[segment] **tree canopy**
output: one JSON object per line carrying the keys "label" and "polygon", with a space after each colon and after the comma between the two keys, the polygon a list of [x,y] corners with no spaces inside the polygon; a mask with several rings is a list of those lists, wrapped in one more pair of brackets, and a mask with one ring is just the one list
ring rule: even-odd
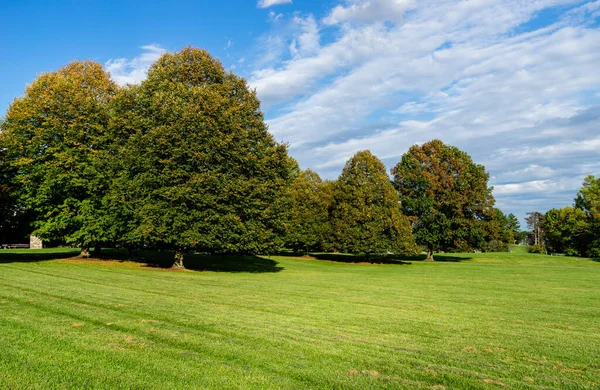
{"label": "tree canopy", "polygon": [[12,190],[18,194],[20,206],[35,212],[35,235],[47,240],[56,239],[82,246],[84,255],[88,245],[105,240],[95,221],[100,200],[108,184],[99,160],[107,142],[106,131],[109,119],[108,106],[117,89],[100,64],[89,61],[75,61],[55,72],[42,74],[28,86],[23,97],[17,98],[10,106],[1,127],[0,146],[5,152],[5,161],[13,171],[11,179]]}
{"label": "tree canopy", "polygon": [[494,199],[492,195],[492,188],[488,186],[489,175],[483,166],[474,163],[469,155],[453,146],[445,145],[441,140],[435,140],[419,145],[414,145],[403,155],[401,160],[392,170],[394,184],[399,193],[404,212],[414,220],[413,227],[418,243],[428,248],[428,259],[433,260],[432,254],[434,250],[449,250],[470,251],[482,247],[493,233],[494,226],[491,222],[494,217]]}
{"label": "tree canopy", "polygon": [[347,162],[340,176],[335,184],[331,219],[334,241],[338,250],[354,253],[363,253],[367,255],[391,252],[396,253],[414,253],[415,245],[409,221],[403,214],[398,195],[390,181],[384,165],[379,159],[368,151],[360,151]]}
{"label": "tree canopy", "polygon": [[317,250],[324,250],[327,245],[331,231],[329,219],[329,211],[333,195],[330,184],[323,182],[318,174],[312,170],[308,169],[299,174],[290,186],[290,213],[285,242],[288,247],[297,251],[303,249],[306,253]]}
{"label": "tree canopy", "polygon": [[585,212],[589,225],[589,241],[586,250],[586,255],[593,257],[600,257],[600,177],[596,178],[594,175],[589,175],[584,180],[583,185],[576,197],[575,202],[575,206]]}
{"label": "tree canopy", "polygon": [[283,227],[283,211],[285,190],[289,184],[294,163],[287,153],[286,145],[277,144],[267,130],[256,94],[242,78],[225,71],[220,63],[203,50],[189,47],[178,52],[165,54],[149,68],[147,79],[138,87],[131,87],[116,105],[115,115],[119,118],[113,131],[129,133],[129,137],[119,155],[119,175],[115,181],[116,196],[134,221],[133,228],[125,236],[128,241],[173,249],[177,252],[176,266],[182,266],[182,253],[191,250],[213,253],[266,253],[279,245]]}
{"label": "tree canopy", "polygon": [[564,253],[568,255],[584,255],[589,238],[589,224],[584,211],[578,208],[568,206],[560,209],[551,209],[545,215],[543,224],[543,228],[545,235],[546,244],[551,252]]}

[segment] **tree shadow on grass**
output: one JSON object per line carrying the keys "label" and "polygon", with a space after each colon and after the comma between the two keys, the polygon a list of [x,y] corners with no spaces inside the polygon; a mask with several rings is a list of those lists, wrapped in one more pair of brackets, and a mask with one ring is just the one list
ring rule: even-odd
{"label": "tree shadow on grass", "polygon": [[[434,254],[433,257],[435,262],[460,262],[472,260],[472,257],[468,257],[458,256],[450,254]],[[427,256],[424,254],[419,254],[421,255],[411,256],[412,261],[425,261]]]}
{"label": "tree shadow on grass", "polygon": [[[285,268],[278,266],[277,262],[273,260],[251,255],[218,255],[186,254],[184,257],[184,265],[187,270],[239,273],[270,273],[282,271]],[[132,261],[144,264],[149,267],[154,268],[171,269],[174,262],[174,253],[169,251],[139,251],[131,253],[124,250],[103,250],[102,254],[96,258],[100,259],[109,260]]]}
{"label": "tree shadow on grass", "polygon": [[368,258],[362,255],[343,254],[331,253],[318,253],[316,254],[311,254],[312,257],[319,260],[324,260],[336,262],[351,263],[362,264],[360,263],[379,264],[385,264],[408,265],[412,262],[407,262],[406,259],[401,258],[397,256],[388,255],[378,256],[371,256]]}
{"label": "tree shadow on grass", "polygon": [[0,250],[0,264],[5,263],[27,263],[45,261],[75,257],[80,254],[80,249],[74,248],[65,248],[64,250],[48,252],[42,250],[32,249],[8,250]]}
{"label": "tree shadow on grass", "polygon": [[[307,257],[320,260],[324,260],[336,262],[351,263],[393,264],[403,265],[412,264],[412,262],[426,261],[426,254],[412,255],[373,255],[367,258],[363,255],[359,255],[344,253],[312,253]],[[472,257],[457,256],[450,254],[435,254],[433,259],[437,262],[459,262],[471,260]],[[306,257],[301,254],[287,251],[279,253],[278,256],[302,257]]]}

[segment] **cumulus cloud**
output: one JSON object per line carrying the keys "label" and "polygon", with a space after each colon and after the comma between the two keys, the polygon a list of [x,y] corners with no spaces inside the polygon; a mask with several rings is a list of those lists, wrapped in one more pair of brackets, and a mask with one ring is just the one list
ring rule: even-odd
{"label": "cumulus cloud", "polygon": [[331,25],[347,22],[370,22],[393,21],[401,21],[405,12],[415,6],[415,0],[350,0],[344,5],[339,5],[332,9],[328,16],[324,18],[323,23]]}
{"label": "cumulus cloud", "polygon": [[156,61],[166,50],[160,46],[155,44],[142,46],[143,53],[131,59],[124,58],[112,59],[108,60],[105,64],[105,69],[110,73],[113,80],[120,85],[131,84],[136,84],[143,81],[146,77],[149,66]]}
{"label": "cumulus cloud", "polygon": [[258,9],[259,8],[267,8],[275,5],[292,3],[292,0],[259,0],[257,4]]}
{"label": "cumulus cloud", "polygon": [[[348,0],[328,10],[312,30],[335,29],[335,39],[296,56],[264,67],[255,69],[250,78],[266,108],[270,129],[279,140],[291,143],[291,151],[304,168],[310,167],[329,177],[336,177],[346,160],[360,149],[370,149],[391,167],[412,144],[439,138],[469,152],[477,162],[485,164],[493,177],[499,204],[523,215],[533,198],[520,196],[517,192],[535,194],[541,210],[562,201],[568,203],[599,156],[600,100],[600,32],[597,21],[600,1],[546,0],[514,2],[452,0],[448,1],[420,1]],[[271,113],[268,107],[277,105],[277,111]]]}

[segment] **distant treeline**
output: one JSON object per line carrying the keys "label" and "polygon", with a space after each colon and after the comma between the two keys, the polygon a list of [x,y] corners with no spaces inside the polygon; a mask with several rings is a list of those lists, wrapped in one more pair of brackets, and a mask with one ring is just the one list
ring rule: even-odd
{"label": "distant treeline", "polygon": [[139,85],[117,86],[99,64],[91,61],[73,62],[55,72],[42,74],[29,85],[22,97],[15,98],[0,125],[0,241],[22,241],[30,232],[46,241],[81,246],[83,256],[89,256],[89,247],[116,246],[132,249],[147,248],[175,250],[178,267],[185,252],[220,253],[272,253],[285,247],[300,251],[339,251],[372,255],[391,253],[414,253],[425,247],[431,260],[434,251],[504,250],[520,230],[516,216],[495,209],[488,173],[464,152],[436,140],[409,149],[388,176],[383,163],[367,150],[349,159],[337,181],[323,181],[311,170],[301,171],[285,145],[277,143],[267,129],[256,93],[239,77],[225,69],[204,50],[188,47],[178,52],[164,54],[148,71],[147,79]]}

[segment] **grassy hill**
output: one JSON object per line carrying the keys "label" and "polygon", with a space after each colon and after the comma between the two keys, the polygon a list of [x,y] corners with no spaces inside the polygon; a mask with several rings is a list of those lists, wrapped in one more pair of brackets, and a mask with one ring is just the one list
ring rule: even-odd
{"label": "grassy hill", "polygon": [[327,260],[286,257],[200,260],[193,271],[174,272],[133,262],[67,259],[77,252],[56,250],[52,251],[0,251],[0,389],[124,388],[145,389],[211,388],[278,389],[457,388],[568,389],[600,387],[600,263],[593,260],[514,253],[445,255],[442,262],[405,261],[394,264],[345,263],[349,258],[329,256]]}

